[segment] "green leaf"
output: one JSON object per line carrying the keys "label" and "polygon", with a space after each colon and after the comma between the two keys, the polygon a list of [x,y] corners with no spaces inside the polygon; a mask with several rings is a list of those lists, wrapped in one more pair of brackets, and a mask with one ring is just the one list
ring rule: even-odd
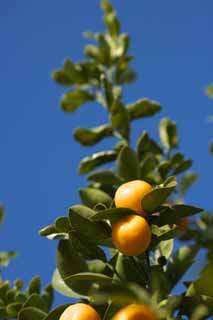
{"label": "green leaf", "polygon": [[70,76],[65,70],[61,69],[59,70],[57,70],[53,72],[51,76],[53,80],[54,80],[61,85],[69,86],[73,84],[73,80]]}
{"label": "green leaf", "polygon": [[159,145],[152,139],[151,139],[146,131],[143,131],[137,142],[137,150],[138,156],[140,160],[144,160],[144,157],[147,153],[152,155],[153,157],[153,153],[155,155],[161,155],[163,152]]}
{"label": "green leaf", "polygon": [[190,159],[186,159],[184,160],[177,165],[173,172],[174,175],[181,173],[189,169],[192,165],[192,160]]}
{"label": "green leaf", "polygon": [[210,153],[213,157],[213,143],[211,143],[210,146]]}
{"label": "green leaf", "polygon": [[105,239],[109,238],[111,234],[111,231],[109,227],[106,223],[102,222],[94,222],[90,220],[90,217],[96,213],[92,210],[86,207],[82,206],[76,206],[78,205],[71,207],[69,210],[69,216],[71,223],[75,230],[81,234],[88,239],[93,241]]}
{"label": "green leaf", "polygon": [[74,283],[81,283],[87,281],[89,281],[93,283],[100,284],[106,284],[112,282],[114,279],[103,274],[93,273],[87,272],[83,272],[85,273],[81,273],[75,274],[70,276],[65,279],[66,283],[68,283],[72,285]]}
{"label": "green leaf", "polygon": [[63,233],[67,233],[71,230],[71,226],[68,218],[64,216],[65,217],[60,217],[56,219],[55,224],[56,227],[58,231]]}
{"label": "green leaf", "polygon": [[44,320],[54,320],[59,319],[61,315],[67,307],[68,307],[72,304],[68,303],[70,304],[64,304],[59,306],[53,310],[46,316]]}
{"label": "green leaf", "polygon": [[29,294],[30,295],[34,293],[35,293],[39,294],[41,289],[41,281],[39,276],[35,276],[30,282],[27,290]]}
{"label": "green leaf", "polygon": [[86,91],[82,90],[79,89],[79,90],[70,91],[68,92],[62,97],[61,104],[62,109],[67,112],[72,112],[74,111],[81,105],[94,100],[94,99],[93,95]]}
{"label": "green leaf", "polygon": [[140,162],[140,178],[146,181],[149,176],[149,174],[155,170],[158,164],[158,160],[157,159],[154,155],[150,154],[148,154],[143,161]]}
{"label": "green leaf", "polygon": [[88,180],[92,180],[93,181],[98,182],[105,185],[114,185],[118,186],[123,183],[123,181],[114,171],[110,170],[100,170],[93,173],[88,176]]}
{"label": "green leaf", "polygon": [[9,316],[9,318],[17,318],[18,312],[20,311],[22,307],[22,303],[13,302],[13,303],[8,304],[6,308],[7,316]]}
{"label": "green leaf", "polygon": [[108,28],[110,34],[113,38],[117,38],[119,34],[120,30],[120,23],[118,19],[114,10],[110,11],[109,13],[109,11],[105,13],[104,17],[104,21],[106,25]]}
{"label": "green leaf", "polygon": [[213,272],[213,262],[209,262],[203,269],[200,274],[200,276],[194,283],[194,287],[196,291],[197,294],[201,295],[205,295],[213,298],[213,280],[212,276]]}
{"label": "green leaf", "polygon": [[[88,270],[88,268],[85,260],[80,256],[78,252],[76,252],[70,240],[60,240],[59,243],[56,258],[57,269],[58,269],[60,275],[66,284],[69,285],[66,281],[65,278],[69,276],[80,272],[84,272]],[[72,286],[71,289],[79,294],[83,295],[87,294],[90,284],[85,282],[86,283],[80,286],[76,284]]]}
{"label": "green leaf", "polygon": [[182,218],[194,215],[202,211],[202,209],[197,207],[186,205],[181,204],[177,204],[175,205],[162,207],[164,208],[163,211],[160,212],[160,216],[158,217],[152,217],[152,223],[157,224],[155,225],[162,226],[167,224],[171,225],[172,224],[177,224]]}
{"label": "green leaf", "polygon": [[95,168],[98,166],[105,164],[112,161],[116,159],[117,155],[117,152],[113,150],[111,152],[111,150],[109,151],[104,151],[93,154],[91,157],[87,157],[85,158],[80,162],[79,171],[80,174],[85,174],[90,172]]}
{"label": "green leaf", "polygon": [[51,308],[53,303],[54,297],[54,293],[53,288],[51,284],[47,285],[44,289],[41,294],[41,297],[43,301],[44,305],[44,311],[49,312],[49,311]]}
{"label": "green leaf", "polygon": [[112,222],[114,222],[119,219],[125,216],[129,215],[136,214],[133,210],[126,208],[110,208],[112,209],[103,210],[96,213],[91,217],[91,220],[95,221],[108,220]]}
{"label": "green leaf", "polygon": [[118,70],[117,71],[115,75],[116,78],[115,79],[116,84],[121,85],[127,84],[133,82],[137,79],[137,75],[135,71],[130,68],[127,68],[123,70],[122,69]]}
{"label": "green leaf", "polygon": [[9,261],[10,263],[11,258],[15,257],[17,254],[13,251],[5,252],[7,251],[1,251],[0,254],[0,266],[6,267],[7,265],[8,267]]}
{"label": "green leaf", "polygon": [[112,128],[108,125],[102,125],[100,126],[95,128],[89,129],[82,128],[78,128],[75,130],[73,135],[76,140],[81,144],[85,146],[91,146],[97,143],[102,140],[102,139],[107,137],[112,136]]}
{"label": "green leaf", "polygon": [[45,227],[40,230],[39,233],[41,236],[49,236],[49,235],[58,233],[58,231],[56,227],[52,225],[49,225]]}
{"label": "green leaf", "polygon": [[169,119],[165,118],[163,118],[160,123],[160,137],[163,144],[167,149],[171,149],[177,147],[178,143],[178,139],[177,132],[176,123],[173,121]]}
{"label": "green leaf", "polygon": [[110,109],[110,120],[113,128],[117,130],[121,135],[124,138],[128,140],[129,137],[130,127],[129,115],[127,110],[119,101],[115,101]]}
{"label": "green leaf", "polygon": [[160,247],[160,251],[162,255],[163,256],[167,258],[169,258],[172,253],[174,245],[174,239],[168,239],[170,240],[161,241],[159,247]]}
{"label": "green leaf", "polygon": [[134,103],[132,103],[127,106],[130,116],[131,120],[135,119],[153,116],[155,114],[161,110],[161,107],[159,103],[155,101],[150,100],[146,98],[139,100]]}
{"label": "green leaf", "polygon": [[47,315],[46,313],[34,307],[28,307],[23,309],[19,312],[18,320],[44,320]]}
{"label": "green leaf", "polygon": [[0,224],[2,224],[4,219],[4,209],[1,205],[0,207]]}
{"label": "green leaf", "polygon": [[44,303],[42,299],[39,294],[35,293],[31,294],[24,304],[23,306],[24,308],[31,307],[35,307],[41,310],[45,311],[44,308]]}
{"label": "green leaf", "polygon": [[185,194],[192,185],[196,182],[198,178],[197,174],[196,174],[193,172],[189,172],[185,174],[181,179],[179,183],[180,192],[183,194]]}
{"label": "green leaf", "polygon": [[187,246],[179,248],[175,254],[169,259],[169,261],[166,273],[167,277],[170,282],[170,285],[172,289],[179,281],[183,276],[187,270],[191,267],[194,262],[194,260],[200,248],[197,244],[195,245]]}
{"label": "green leaf", "polygon": [[69,297],[76,298],[80,298],[87,297],[79,294],[78,294],[72,290],[72,289],[67,286],[60,275],[59,271],[56,269],[53,275],[52,280],[52,285],[55,290],[64,296]]}
{"label": "green leaf", "polygon": [[113,201],[111,197],[106,193],[104,191],[93,188],[83,188],[85,189],[80,189],[79,192],[80,197],[84,205],[89,206],[87,207],[93,208],[99,204],[103,204],[104,206],[109,207],[111,206]]}
{"label": "green leaf", "polygon": [[127,146],[126,146],[122,148],[119,154],[117,159],[118,173],[125,181],[134,180],[139,178],[139,164],[138,160],[137,155],[134,151]]}
{"label": "green leaf", "polygon": [[95,259],[99,259],[105,261],[106,261],[106,257],[104,251],[93,242],[86,239],[80,234],[79,234],[76,232],[70,232],[69,234],[70,238],[72,241],[73,246],[77,252],[78,252],[87,260]]}
{"label": "green leaf", "polygon": [[174,190],[176,186],[176,182],[171,182],[170,184],[164,187],[158,187],[154,189],[146,195],[145,196],[142,200],[142,208],[143,208],[145,212],[155,212],[157,208],[159,208],[160,205],[164,203]]}

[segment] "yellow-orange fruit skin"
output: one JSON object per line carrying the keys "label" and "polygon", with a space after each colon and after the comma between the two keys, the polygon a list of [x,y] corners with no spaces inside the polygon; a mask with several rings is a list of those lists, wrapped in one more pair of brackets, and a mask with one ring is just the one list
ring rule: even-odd
{"label": "yellow-orange fruit skin", "polygon": [[153,311],[148,307],[145,305],[133,304],[125,307],[116,313],[112,319],[113,320],[157,320],[157,317]]}
{"label": "yellow-orange fruit skin", "polygon": [[152,186],[148,183],[144,181],[140,180],[134,180],[123,184],[116,190],[114,201],[115,201],[115,205],[117,208],[122,207],[131,209],[138,213],[138,214],[145,215],[145,213],[141,205],[141,202],[145,195],[152,191]]}
{"label": "yellow-orange fruit skin", "polygon": [[119,220],[113,225],[112,230],[112,239],[113,243],[118,250],[122,253],[127,256],[137,256],[145,252],[149,245],[151,241],[151,231],[149,226],[147,222],[143,217],[136,215],[130,215],[125,217],[124,217]]}
{"label": "yellow-orange fruit skin", "polygon": [[63,313],[61,315],[59,320],[101,320],[101,319],[97,312],[89,305],[81,303],[77,303],[72,305],[71,305],[65,309]]}

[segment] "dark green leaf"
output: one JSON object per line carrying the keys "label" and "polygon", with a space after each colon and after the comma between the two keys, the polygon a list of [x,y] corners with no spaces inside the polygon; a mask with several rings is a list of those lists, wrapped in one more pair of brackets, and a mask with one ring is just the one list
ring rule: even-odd
{"label": "dark green leaf", "polygon": [[166,177],[169,173],[172,168],[172,163],[170,159],[166,160],[165,160],[161,162],[158,168],[158,170],[162,178],[165,179]]}
{"label": "dark green leaf", "polygon": [[64,111],[71,112],[75,111],[79,106],[83,104],[94,100],[94,99],[93,95],[86,91],[82,90],[79,89],[79,90],[70,91],[65,94],[62,98],[61,102],[61,106]]}
{"label": "dark green leaf", "polygon": [[148,153],[150,153],[153,157],[153,153],[155,155],[159,155],[163,153],[162,150],[158,144],[152,139],[151,139],[146,131],[144,131],[137,141],[137,150],[138,156],[140,160],[144,160],[144,156]]}
{"label": "dark green leaf", "polygon": [[106,125],[103,125],[98,127],[90,129],[78,128],[74,131],[74,138],[81,144],[85,146],[91,146],[95,144],[104,138],[111,136],[112,136],[112,129],[110,126]]}
{"label": "dark green leaf", "polygon": [[128,140],[129,136],[130,127],[129,116],[127,109],[118,101],[115,101],[110,109],[110,120],[113,128],[117,130],[120,133],[122,137]]}
{"label": "dark green leaf", "polygon": [[70,231],[71,227],[69,220],[67,217],[60,217],[56,219],[55,224],[56,227],[58,231],[64,233],[62,232],[67,233]]}
{"label": "dark green leaf", "polygon": [[155,212],[157,208],[159,208],[160,205],[164,203],[174,190],[176,186],[176,182],[172,182],[171,184],[166,186],[167,187],[158,187],[154,189],[146,195],[145,196],[142,200],[142,208],[143,208],[145,212]]}
{"label": "dark green leaf", "polygon": [[191,159],[187,159],[185,160],[184,160],[177,165],[173,172],[174,175],[181,173],[187,170],[191,167],[192,163],[192,160]]}
{"label": "dark green leaf", "polygon": [[57,269],[56,269],[53,275],[52,280],[52,284],[54,289],[64,296],[69,297],[76,298],[80,298],[85,297],[75,292],[70,288],[66,285]]}
{"label": "dark green leaf", "polygon": [[51,308],[53,303],[54,297],[54,292],[53,288],[51,284],[50,284],[46,286],[42,292],[41,297],[43,301],[44,305],[44,311],[49,312],[49,311]]}
{"label": "dark green leaf", "polygon": [[112,198],[106,193],[104,191],[93,188],[83,188],[85,189],[80,189],[79,192],[80,197],[84,205],[89,206],[87,207],[93,208],[99,204],[103,204],[104,206],[109,207],[112,205]]}
{"label": "dark green leaf", "polygon": [[160,104],[158,102],[150,100],[146,98],[139,100],[134,103],[132,103],[127,106],[130,116],[131,119],[135,119],[152,116],[161,110]]}
{"label": "dark green leaf", "polygon": [[110,170],[101,170],[93,173],[88,176],[88,179],[93,181],[98,182],[105,185],[114,185],[119,186],[123,182],[122,180],[114,171]]}
{"label": "dark green leaf", "polygon": [[23,309],[19,312],[18,320],[44,320],[47,315],[46,313],[34,307],[28,307]]}
{"label": "dark green leaf", "polygon": [[9,318],[17,318],[18,313],[21,309],[22,307],[22,303],[21,303],[13,302],[15,303],[10,303],[6,308],[7,316],[9,316]]}
{"label": "dark green leaf", "polygon": [[[60,275],[66,284],[68,285],[68,284],[65,279],[67,277],[74,274],[87,271],[88,269],[87,265],[85,261],[74,248],[71,241],[67,240],[60,240],[58,247],[56,259],[57,267],[58,270]],[[82,286],[76,285],[71,287],[71,289],[79,294],[83,294],[83,295],[87,294],[90,284],[85,282],[85,284],[81,285]]]}
{"label": "dark green leaf", "polygon": [[35,307],[41,310],[45,311],[44,308],[44,303],[42,299],[39,294],[35,293],[31,294],[24,304],[23,306],[24,308],[31,307]]}
{"label": "dark green leaf", "polygon": [[109,238],[111,233],[109,226],[106,223],[102,222],[94,222],[90,220],[91,215],[94,215],[94,211],[86,207],[82,206],[74,206],[69,209],[69,217],[72,225],[75,229],[78,232],[88,239],[93,241],[96,240],[100,240]]}
{"label": "dark green leaf", "polygon": [[101,284],[105,284],[109,283],[113,281],[113,278],[111,278],[103,274],[93,273],[87,272],[83,272],[85,273],[81,273],[75,274],[70,276],[65,279],[66,283],[73,284],[73,283],[77,283],[81,282],[90,281],[94,284],[94,283]]}
{"label": "dark green leaf", "polygon": [[85,174],[90,172],[96,167],[112,161],[116,159],[117,155],[117,152],[115,151],[102,151],[104,152],[99,152],[94,154],[90,157],[87,157],[82,160],[80,164],[79,169],[80,174]]}
{"label": "dark green leaf", "polygon": [[127,146],[122,148],[118,156],[117,160],[118,172],[121,177],[124,178],[125,181],[134,180],[139,178],[139,165],[137,155],[134,151]]}
{"label": "dark green leaf", "polygon": [[116,78],[115,80],[117,84],[122,85],[133,82],[137,79],[137,75],[135,71],[130,68],[127,68],[123,70],[118,70],[116,73]]}
{"label": "dark green leaf", "polygon": [[132,210],[127,208],[112,208],[110,209],[105,210],[95,213],[91,218],[91,220],[97,221],[104,220],[109,220],[112,222],[113,222],[127,215],[131,215],[136,213]]}
{"label": "dark green leaf", "polygon": [[199,246],[197,245],[190,245],[192,246],[188,246],[182,247],[170,258],[167,269],[166,273],[167,277],[170,282],[171,289],[172,288],[173,288],[183,276],[187,270],[191,267],[194,262],[194,260],[199,250]]}
{"label": "dark green leaf", "polygon": [[4,219],[4,209],[1,205],[0,208],[0,223],[1,225]]}
{"label": "dark green leaf", "polygon": [[202,271],[201,270],[200,276],[194,283],[194,287],[196,291],[197,294],[201,295],[205,295],[213,298],[213,276],[212,278],[213,270],[213,262],[208,262],[210,263],[206,264]]}
{"label": "dark green leaf", "polygon": [[157,159],[154,155],[150,154],[148,154],[143,161],[140,162],[140,178],[144,180],[149,177],[149,174],[155,170],[158,164],[158,160]]}
{"label": "dark green leaf", "polygon": [[160,123],[160,137],[162,142],[167,149],[169,149],[177,147],[178,143],[178,139],[177,132],[176,123],[173,121],[169,119],[165,118],[163,118]]}
{"label": "dark green leaf", "polygon": [[64,304],[59,306],[53,310],[46,316],[44,320],[58,320],[63,312],[64,312],[65,309],[70,306],[70,302],[69,304]]}
{"label": "dark green leaf", "polygon": [[70,76],[65,70],[61,69],[62,70],[57,70],[52,73],[52,79],[54,80],[61,85],[65,85],[68,86],[73,84],[73,80]]}
{"label": "dark green leaf", "polygon": [[41,281],[39,276],[35,276],[30,282],[27,290],[29,294],[30,295],[34,293],[35,293],[39,294],[41,289]]}
{"label": "dark green leaf", "polygon": [[197,174],[196,174],[192,172],[189,172],[185,174],[182,178],[179,183],[180,192],[183,194],[185,194],[188,189],[196,182],[198,178]]}

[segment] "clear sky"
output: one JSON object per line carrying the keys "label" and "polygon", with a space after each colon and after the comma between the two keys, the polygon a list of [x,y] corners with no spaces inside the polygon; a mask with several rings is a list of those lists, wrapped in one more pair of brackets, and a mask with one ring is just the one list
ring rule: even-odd
{"label": "clear sky", "polygon": [[[80,159],[93,151],[82,147],[72,140],[71,131],[77,126],[90,127],[105,121],[107,115],[92,105],[84,106],[77,114],[68,115],[60,111],[59,100],[64,88],[57,86],[50,78],[51,71],[60,66],[65,56],[70,56],[76,61],[82,58],[82,52],[85,41],[81,35],[83,30],[103,30],[98,0],[87,1],[83,0],[63,0],[59,1],[47,0],[0,1],[0,37],[1,41],[0,62],[1,103],[0,112],[0,144],[1,148],[0,167],[0,201],[6,206],[6,220],[0,234],[0,249],[17,250],[19,255],[4,272],[4,276],[12,280],[20,276],[27,281],[35,274],[40,274],[45,284],[49,281],[54,267],[56,242],[52,242],[38,236],[37,232],[40,228],[49,224],[59,215],[65,215],[69,206],[78,202],[77,189],[85,184],[84,177],[78,176],[76,168]],[[133,1],[115,0],[113,2],[123,23],[123,31],[127,31],[132,37],[131,52],[137,57],[134,66],[140,75],[137,83],[129,86],[125,95],[126,101],[130,102],[145,96],[160,101],[163,107],[162,116],[167,116],[177,121],[181,140],[181,148],[185,154],[195,159],[193,168],[200,174],[200,180],[189,193],[187,197],[188,202],[208,209],[212,208],[212,176],[213,162],[208,153],[208,145],[213,133],[213,126],[207,122],[207,116],[213,113],[213,103],[204,94],[204,87],[213,80],[213,44],[212,40],[213,22],[213,0],[181,0],[177,1],[165,0]],[[157,138],[157,126],[160,116],[154,119],[136,123],[134,138],[146,127]],[[108,147],[106,142],[97,146],[97,150]]]}

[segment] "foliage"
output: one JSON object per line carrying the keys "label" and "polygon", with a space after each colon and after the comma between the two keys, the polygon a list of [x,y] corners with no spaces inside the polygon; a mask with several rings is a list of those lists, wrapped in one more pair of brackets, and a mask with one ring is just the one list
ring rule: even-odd
{"label": "foliage", "polygon": [[[65,214],[57,218],[54,223],[40,230],[40,234],[51,240],[57,240],[56,267],[52,279],[52,287],[63,295],[92,305],[104,320],[110,319],[121,306],[136,303],[146,304],[155,311],[159,319],[207,319],[213,309],[212,284],[209,280],[212,269],[213,222],[212,215],[205,212],[196,220],[194,216],[204,210],[192,205],[184,204],[184,195],[197,179],[197,175],[189,170],[193,162],[179,150],[179,140],[176,122],[168,118],[161,119],[159,125],[159,138],[156,142],[145,129],[138,137],[135,149],[131,142],[132,125],[135,121],[154,116],[161,111],[161,103],[146,97],[139,98],[135,101],[125,102],[123,93],[126,85],[136,80],[138,74],[130,67],[133,57],[129,52],[130,38],[126,33],[122,33],[120,22],[113,7],[107,0],[103,0],[101,4],[104,14],[103,18],[107,31],[100,33],[86,32],[85,36],[93,42],[87,45],[84,50],[85,60],[76,63],[70,59],[65,60],[63,66],[52,74],[52,78],[66,90],[61,100],[61,107],[64,112],[76,112],[80,107],[91,108],[89,104],[96,103],[107,110],[109,117],[107,123],[98,123],[95,128],[76,128],[73,134],[74,138],[83,146],[93,146],[109,137],[115,137],[116,143],[108,150],[100,150],[81,160],[79,167],[79,173],[87,176],[88,185],[79,190],[81,204],[71,206]],[[138,256],[126,257],[113,246],[111,233],[113,224],[124,216],[138,213],[126,208],[116,208],[113,199],[117,188],[124,183],[136,179],[145,180],[153,186],[153,190],[142,199],[142,206],[147,214],[146,218],[152,231],[152,239],[148,251]],[[22,284],[12,287],[5,281],[0,290],[1,307],[3,319],[16,318],[20,320],[57,320],[68,305],[61,305],[49,313],[52,300],[52,290],[50,285],[40,293],[40,278],[34,278],[26,291],[21,292]],[[206,249],[208,262],[196,281],[184,282],[185,288],[179,295],[175,295],[173,290],[196,260],[197,255],[201,249]],[[186,230],[181,230],[180,226],[181,220],[190,218],[190,223]],[[174,243],[177,239],[179,244],[174,253]]]}

